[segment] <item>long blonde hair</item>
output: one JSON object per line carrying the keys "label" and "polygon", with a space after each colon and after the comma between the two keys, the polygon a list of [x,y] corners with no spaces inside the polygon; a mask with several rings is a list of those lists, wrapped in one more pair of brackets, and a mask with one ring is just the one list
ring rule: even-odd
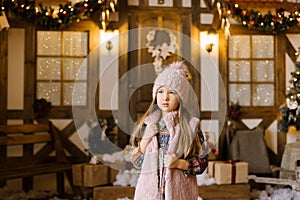
{"label": "long blonde hair", "polygon": [[[149,116],[150,113],[154,112],[158,107],[156,103],[156,99],[153,99],[148,109],[136,123],[136,124],[130,139],[130,144],[134,147],[138,147],[138,144],[141,140],[144,134],[144,127],[145,129],[144,121],[147,116]],[[157,108],[155,108],[156,106]]]}
{"label": "long blonde hair", "polygon": [[[176,155],[181,157],[183,154],[183,158],[187,158],[188,157],[196,154],[200,151],[200,147],[198,143],[198,142],[195,141],[195,134],[191,128],[189,122],[191,118],[191,117],[187,109],[182,106],[181,100],[178,109],[178,115],[180,128],[180,132],[178,144],[178,147],[176,151]],[[156,97],[151,103],[148,109],[143,115],[137,122],[134,130],[131,136],[130,141],[131,145],[134,147],[138,147],[138,144],[141,140],[144,134],[145,127],[144,122],[145,118],[151,113],[159,109],[156,103]]]}
{"label": "long blonde hair", "polygon": [[191,118],[190,114],[187,110],[187,109],[182,106],[181,107],[182,103],[181,103],[178,110],[178,114],[180,129],[180,133],[179,137],[178,146],[176,153],[177,156],[179,156],[183,155],[183,158],[187,158],[188,157],[196,154],[200,151],[200,147],[197,144],[195,140],[195,132],[191,128],[189,123]]}

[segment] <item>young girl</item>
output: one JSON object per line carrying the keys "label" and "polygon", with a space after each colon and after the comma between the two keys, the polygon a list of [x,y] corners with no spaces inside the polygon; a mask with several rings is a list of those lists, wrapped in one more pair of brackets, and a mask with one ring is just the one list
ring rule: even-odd
{"label": "young girl", "polygon": [[152,94],[153,100],[147,112],[143,115],[131,137],[130,141],[134,149],[133,149],[131,161],[135,167],[141,169],[141,173],[138,180],[135,193],[135,200],[198,200],[198,192],[197,181],[195,175],[203,173],[207,166],[207,157],[201,153],[201,141],[203,141],[203,134],[198,130],[199,119],[191,116],[185,108],[188,102],[188,97],[190,84],[187,79],[188,71],[187,66],[182,62],[174,62],[162,72],[158,76],[155,81]]}

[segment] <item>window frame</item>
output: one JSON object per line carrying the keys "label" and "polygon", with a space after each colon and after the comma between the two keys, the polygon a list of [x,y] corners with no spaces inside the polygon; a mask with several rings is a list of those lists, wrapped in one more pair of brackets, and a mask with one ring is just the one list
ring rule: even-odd
{"label": "window frame", "polygon": [[[89,94],[88,90],[89,86],[89,62],[88,58],[89,54],[89,44],[90,36],[89,31],[83,30],[54,30],[52,31],[54,32],[60,32],[61,36],[61,51],[59,55],[55,55],[39,54],[38,51],[38,41],[37,39],[36,47],[36,66],[35,70],[36,70],[35,94],[36,98],[38,94],[38,84],[45,82],[43,83],[55,82],[60,83],[60,104],[58,105],[51,105],[57,108],[66,108],[70,110],[69,108],[73,106],[72,103],[70,105],[66,105],[64,104],[64,100],[65,90],[64,92],[65,83],[70,83],[81,82],[86,83],[86,92],[85,105],[75,105],[75,107],[87,107],[89,103]],[[64,48],[64,42],[63,38],[65,32],[78,32],[85,33],[87,34],[86,49],[85,55],[65,55]],[[52,80],[50,79],[48,80],[38,79],[38,59],[41,58],[48,58],[51,57],[60,58],[60,78],[56,80]],[[84,80],[80,80],[76,79],[76,77],[73,79],[65,79],[64,76],[64,70],[63,66],[64,66],[65,59],[69,59],[67,58],[82,59],[83,59],[83,62],[87,62],[86,65],[86,76]],[[40,31],[44,31],[46,30],[37,30],[36,33],[37,38],[38,38],[38,32]],[[53,30],[47,30],[49,31],[46,32],[48,32]],[[84,60],[87,59],[86,61]]]}
{"label": "window frame", "polygon": [[[231,36],[249,36],[250,48],[249,50],[250,52],[249,58],[231,58],[229,54],[230,49],[229,40],[229,38],[227,42],[227,66],[228,66],[226,71],[227,77],[227,86],[228,106],[231,102],[230,97],[230,85],[233,84],[246,84],[250,86],[250,94],[249,105],[242,105],[240,106],[245,107],[251,109],[256,109],[260,110],[260,108],[270,108],[276,106],[276,100],[277,102],[276,95],[277,97],[276,82],[276,38],[275,36],[271,34],[255,33],[244,33],[238,32],[236,33],[231,33]],[[268,57],[257,58],[253,57],[253,36],[272,36],[273,38],[273,56],[272,58]],[[254,105],[254,96],[253,92],[254,88],[252,87],[259,84],[265,84],[272,85],[273,87],[273,104],[271,105]],[[230,78],[230,62],[232,61],[246,61],[250,63],[250,76],[249,81],[231,81]],[[254,71],[254,67],[253,62],[260,61],[267,61],[265,60],[272,61],[273,61],[273,81],[255,81],[253,77]]]}

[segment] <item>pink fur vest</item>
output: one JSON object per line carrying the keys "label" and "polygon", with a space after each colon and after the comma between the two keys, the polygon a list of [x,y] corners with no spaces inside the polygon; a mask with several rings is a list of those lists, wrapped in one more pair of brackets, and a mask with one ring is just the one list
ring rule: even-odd
{"label": "pink fur vest", "polygon": [[[158,188],[158,177],[157,172],[158,162],[157,164],[158,156],[158,142],[156,137],[153,137],[146,149],[144,159],[141,170],[141,173],[137,183],[134,200],[159,200],[160,198]],[[166,168],[166,177],[165,194],[166,200],[198,200],[198,188],[197,183],[196,176],[191,175],[185,178],[182,170],[178,169],[170,169]],[[180,131],[180,127],[178,123],[178,116],[177,111],[169,112],[165,120],[167,128],[170,134],[168,153],[169,152],[174,154],[177,148]],[[160,110],[158,110],[146,117],[145,124],[151,124],[158,123],[161,115]],[[196,131],[199,122],[199,118],[192,118],[190,121],[190,126],[193,131]]]}

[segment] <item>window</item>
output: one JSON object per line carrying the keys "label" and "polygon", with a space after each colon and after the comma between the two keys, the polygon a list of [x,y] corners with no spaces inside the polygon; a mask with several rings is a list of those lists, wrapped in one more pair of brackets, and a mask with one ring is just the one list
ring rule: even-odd
{"label": "window", "polygon": [[[37,81],[36,89],[37,95],[36,93],[37,98],[43,98],[52,103],[53,106],[72,106],[70,105],[82,106],[87,105],[87,78],[88,68],[87,70],[88,63],[87,59],[88,51],[88,32],[61,31],[37,31],[37,73],[36,77]],[[76,82],[76,87],[80,92],[76,91],[76,101],[72,102],[72,97],[74,85]]]}
{"label": "window", "polygon": [[275,101],[274,96],[274,37],[269,35],[234,35],[229,38],[228,68],[228,76],[229,84],[228,88],[229,94],[229,101],[238,101],[241,106],[273,106]]}

